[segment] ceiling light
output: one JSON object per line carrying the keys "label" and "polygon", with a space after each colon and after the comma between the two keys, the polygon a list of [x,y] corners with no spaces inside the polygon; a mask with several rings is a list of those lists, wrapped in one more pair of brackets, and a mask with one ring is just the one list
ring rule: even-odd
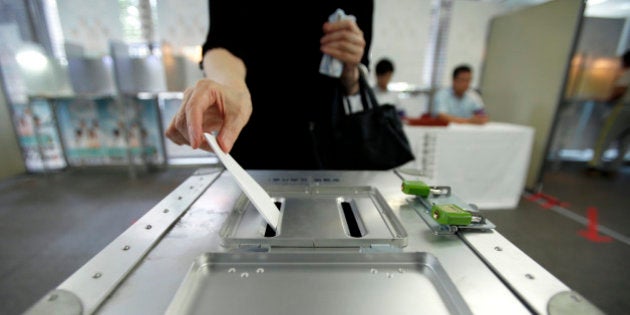
{"label": "ceiling light", "polygon": [[48,63],[48,60],[46,56],[40,52],[36,50],[31,49],[27,49],[21,51],[17,53],[15,57],[19,65],[24,69],[29,71],[38,72],[45,70]]}

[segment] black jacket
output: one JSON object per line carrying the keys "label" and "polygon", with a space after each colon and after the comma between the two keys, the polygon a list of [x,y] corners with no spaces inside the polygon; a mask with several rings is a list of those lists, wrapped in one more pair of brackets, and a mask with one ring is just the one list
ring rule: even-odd
{"label": "black jacket", "polygon": [[328,77],[319,73],[319,67],[322,56],[320,49],[320,40],[323,35],[322,25],[337,8],[341,8],[348,14],[354,15],[366,41],[366,47],[362,63],[367,66],[372,34],[373,2],[364,0],[348,1],[245,1],[211,0],[209,4],[210,12],[210,26],[206,41],[203,46],[203,54],[210,49],[218,47],[225,48],[244,61],[247,69],[246,81],[252,97],[253,111],[250,120],[235,143],[231,155],[246,169],[319,169],[310,128],[330,119],[335,90],[339,87],[339,80]]}

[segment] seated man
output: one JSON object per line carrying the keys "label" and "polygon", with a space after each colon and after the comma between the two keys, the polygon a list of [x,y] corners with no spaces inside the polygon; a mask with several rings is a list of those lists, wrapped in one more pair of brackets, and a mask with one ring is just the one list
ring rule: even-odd
{"label": "seated man", "polygon": [[466,65],[460,65],[454,69],[452,77],[453,79],[452,87],[443,89],[437,92],[434,97],[434,112],[437,117],[449,122],[459,123],[480,124],[484,124],[488,121],[488,117],[485,112],[483,102],[479,94],[473,90],[469,89],[472,78],[472,71],[470,67]]}
{"label": "seated man", "polygon": [[398,98],[398,93],[388,89],[388,85],[391,80],[393,76],[394,70],[394,65],[391,60],[386,58],[381,58],[377,63],[375,68],[376,80],[376,85],[374,88],[375,95],[380,105],[387,104],[394,105],[397,109],[400,115],[404,116],[404,112],[400,106]]}

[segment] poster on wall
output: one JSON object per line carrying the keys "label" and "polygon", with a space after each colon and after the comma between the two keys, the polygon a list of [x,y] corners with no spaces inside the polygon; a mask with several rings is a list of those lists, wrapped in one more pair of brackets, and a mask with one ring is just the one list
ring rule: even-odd
{"label": "poster on wall", "polygon": [[67,165],[64,157],[59,135],[55,123],[50,104],[45,100],[32,100],[30,105],[22,104],[17,104],[13,105],[14,118],[20,145],[23,153],[27,170],[35,172],[64,169]]}
{"label": "poster on wall", "polygon": [[122,106],[115,102],[107,99],[96,100],[97,109],[102,128],[102,134],[106,140],[106,146],[107,165],[120,165],[127,164],[130,158],[135,165],[156,165],[164,163],[161,135],[155,100],[144,100],[130,99]]}
{"label": "poster on wall", "polygon": [[126,121],[127,119],[124,114],[123,109],[118,103],[110,99],[103,99],[95,101],[95,103],[102,129],[102,134],[105,139],[104,143],[105,149],[106,165],[124,165],[129,163],[129,154],[128,149],[132,144],[131,138],[129,138],[129,143],[126,137],[127,127]]}
{"label": "poster on wall", "polygon": [[163,138],[162,129],[160,125],[160,118],[157,103],[157,99],[138,99],[134,98],[129,101],[130,106],[126,109],[132,112],[127,115],[132,118],[128,125],[129,143],[131,150],[134,163],[140,164],[157,165],[166,163],[164,157]]}
{"label": "poster on wall", "polygon": [[98,114],[96,103],[90,100],[78,99],[66,99],[57,101],[57,115],[59,123],[59,127],[65,146],[66,155],[69,165],[75,166],[105,165],[108,161],[107,154],[108,140],[101,127],[101,120]]}
{"label": "poster on wall", "polygon": [[79,99],[59,101],[57,108],[60,128],[63,135],[68,162],[74,166],[117,165],[127,165],[130,159],[136,165],[156,165],[164,162],[160,127],[154,100],[131,100],[126,106],[122,106],[111,97],[93,99]]}

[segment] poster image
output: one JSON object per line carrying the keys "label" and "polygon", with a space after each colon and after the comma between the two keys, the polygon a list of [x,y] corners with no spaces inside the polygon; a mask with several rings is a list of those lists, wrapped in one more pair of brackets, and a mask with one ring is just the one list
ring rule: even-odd
{"label": "poster image", "polygon": [[129,155],[133,163],[139,165],[158,165],[164,163],[161,129],[159,123],[159,118],[155,99],[144,100],[130,99],[123,108],[112,102],[106,104],[101,102],[98,107],[100,117],[109,143],[108,154],[111,164],[127,163]]}
{"label": "poster image", "polygon": [[15,104],[13,107],[14,118],[20,145],[23,152],[26,167],[29,171],[36,172],[48,170],[57,170],[65,168],[67,165],[64,157],[59,135],[55,123],[52,111],[49,103],[45,100],[32,100],[29,105],[23,104]]}
{"label": "poster image", "polygon": [[59,127],[64,141],[67,159],[69,164],[73,166],[98,165],[105,164],[107,160],[104,139],[100,125],[95,103],[87,100],[78,100],[69,99],[57,101],[57,115],[59,123]]}
{"label": "poster image", "polygon": [[128,165],[130,161],[138,165],[154,165],[164,163],[161,133],[158,123],[159,119],[154,100],[133,100],[123,106],[111,98],[101,98],[93,100],[70,100],[59,103],[58,110],[59,123],[66,146],[66,154],[71,165]]}

